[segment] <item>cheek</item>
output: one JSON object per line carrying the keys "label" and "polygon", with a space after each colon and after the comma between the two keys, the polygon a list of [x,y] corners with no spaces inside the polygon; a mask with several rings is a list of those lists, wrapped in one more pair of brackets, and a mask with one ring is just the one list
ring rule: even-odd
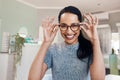
{"label": "cheek", "polygon": [[77,32],[76,30],[76,36],[79,36],[80,34],[81,29],[80,28]]}
{"label": "cheek", "polygon": [[80,34],[80,31],[76,32],[76,36],[77,38]]}
{"label": "cheek", "polygon": [[60,32],[63,37],[66,32],[64,31],[60,31]]}

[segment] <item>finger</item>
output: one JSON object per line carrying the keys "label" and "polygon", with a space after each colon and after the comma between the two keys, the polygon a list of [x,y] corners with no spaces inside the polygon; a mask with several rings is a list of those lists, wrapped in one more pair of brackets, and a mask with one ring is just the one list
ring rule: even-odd
{"label": "finger", "polygon": [[48,15],[44,20],[45,23],[48,23],[49,19]]}
{"label": "finger", "polygon": [[50,27],[50,31],[54,32],[55,28],[57,25],[58,24],[54,24]]}
{"label": "finger", "polygon": [[90,29],[90,25],[87,23],[83,22],[82,24],[84,28],[89,29]]}
{"label": "finger", "polygon": [[57,31],[55,30],[58,30],[58,25],[55,25],[53,32],[52,30],[53,33]]}
{"label": "finger", "polygon": [[88,21],[85,21],[89,24],[91,24],[91,22],[90,18],[86,15],[84,13],[83,17],[86,18],[84,19]]}
{"label": "finger", "polygon": [[51,23],[52,25],[53,23],[55,19],[56,18],[52,17],[50,18],[49,19],[48,24],[50,27]]}
{"label": "finger", "polygon": [[55,17],[51,17],[49,20],[50,23],[53,23],[55,19]]}
{"label": "finger", "polygon": [[58,27],[57,25],[52,33],[51,37],[54,38],[56,35],[58,31]]}
{"label": "finger", "polygon": [[50,17],[48,15],[46,18],[46,22],[48,22]]}
{"label": "finger", "polygon": [[42,20],[42,27],[44,28],[48,27],[48,17],[46,17],[46,18]]}
{"label": "finger", "polygon": [[44,26],[44,28],[50,27],[50,25],[54,20],[54,18],[51,18],[47,16],[43,21],[42,19],[42,26]]}
{"label": "finger", "polygon": [[86,28],[82,26],[81,25],[81,29],[85,32],[87,32]]}
{"label": "finger", "polygon": [[94,25],[98,25],[98,19],[95,15],[95,20],[96,24]]}
{"label": "finger", "polygon": [[49,24],[48,24],[51,28],[54,23],[55,17],[53,17],[49,20]]}
{"label": "finger", "polygon": [[55,28],[59,26],[57,24],[53,24],[49,30],[51,35],[55,30],[57,29]]}
{"label": "finger", "polygon": [[92,24],[94,25],[98,25],[98,18],[95,16],[91,16],[93,15],[89,14],[92,19]]}
{"label": "finger", "polygon": [[95,20],[94,22],[94,18],[91,13],[87,14],[89,15],[91,19],[91,23],[94,24]]}
{"label": "finger", "polygon": [[48,26],[49,28],[49,23],[50,17],[47,16],[46,20],[45,20],[47,28]]}
{"label": "finger", "polygon": [[42,27],[45,28],[46,27],[45,23],[46,25],[45,19],[43,19],[42,22]]}

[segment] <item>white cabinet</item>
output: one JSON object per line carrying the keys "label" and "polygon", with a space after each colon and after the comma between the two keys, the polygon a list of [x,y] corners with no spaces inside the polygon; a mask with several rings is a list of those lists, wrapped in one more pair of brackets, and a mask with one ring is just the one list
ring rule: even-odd
{"label": "white cabinet", "polygon": [[8,61],[8,55],[6,54],[0,54],[0,79],[3,80],[7,80],[7,73]]}
{"label": "white cabinet", "polygon": [[[22,50],[23,51],[22,54],[21,64],[17,64],[17,74],[16,72],[17,75],[15,80],[28,80],[29,70],[34,58],[36,55],[39,49],[40,45],[36,44],[27,44],[29,43],[25,44],[25,45]],[[47,76],[46,74],[45,78]],[[46,80],[47,80],[47,79],[46,78]]]}
{"label": "white cabinet", "polygon": [[38,51],[40,45],[36,44],[25,44],[25,45],[22,50],[22,55],[21,64],[17,64],[17,72],[16,73],[17,75],[15,80],[28,80],[28,76],[30,67],[33,60]]}
{"label": "white cabinet", "polygon": [[14,80],[14,72],[13,65],[14,67],[13,61],[14,63],[14,57],[13,59],[14,56],[12,54],[10,55],[7,53],[2,54],[4,53],[0,53],[0,80]]}

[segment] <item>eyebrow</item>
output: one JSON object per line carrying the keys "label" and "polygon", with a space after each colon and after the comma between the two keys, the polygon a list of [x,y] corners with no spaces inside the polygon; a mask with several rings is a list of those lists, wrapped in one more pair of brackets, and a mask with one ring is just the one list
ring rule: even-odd
{"label": "eyebrow", "polygon": [[[77,23],[71,23],[70,25],[75,24],[79,24]],[[68,25],[69,24],[64,23],[60,23],[60,24],[64,24]]]}

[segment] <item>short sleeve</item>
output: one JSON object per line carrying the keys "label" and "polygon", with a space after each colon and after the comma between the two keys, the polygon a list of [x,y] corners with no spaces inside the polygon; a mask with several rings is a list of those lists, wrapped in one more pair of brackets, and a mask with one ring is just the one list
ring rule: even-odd
{"label": "short sleeve", "polygon": [[52,55],[54,52],[54,48],[52,44],[48,49],[46,53],[45,60],[44,58],[44,63],[47,64],[48,69],[52,67]]}

